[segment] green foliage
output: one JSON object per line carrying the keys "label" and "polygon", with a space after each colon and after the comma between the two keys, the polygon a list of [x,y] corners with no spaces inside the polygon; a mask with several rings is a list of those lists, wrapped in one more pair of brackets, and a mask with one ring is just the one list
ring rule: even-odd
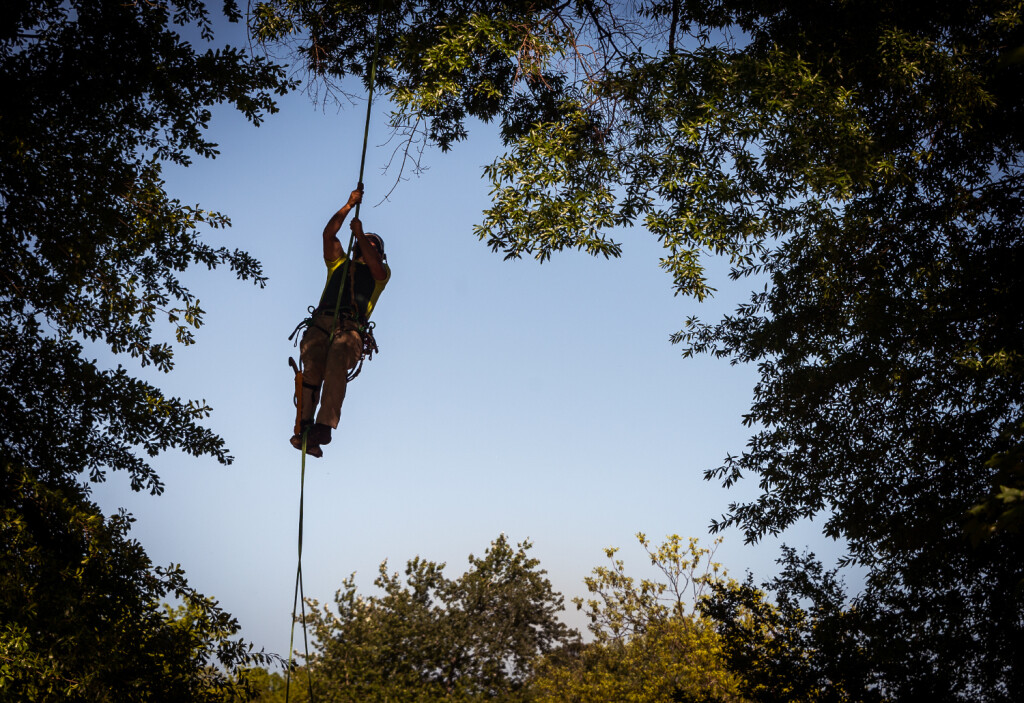
{"label": "green foliage", "polygon": [[[739,361],[757,363],[761,374],[746,422],[756,430],[745,451],[706,475],[727,485],[757,473],[761,494],[732,506],[715,527],[739,526],[750,540],[781,532],[801,518],[823,515],[825,534],[846,540],[849,561],[868,568],[868,585],[856,601],[858,635],[869,639],[879,685],[893,699],[927,695],[948,699],[1013,701],[1024,689],[1020,662],[1006,653],[1024,648],[1024,606],[1019,589],[1024,544],[1010,530],[983,530],[988,539],[973,546],[963,533],[968,511],[1021,479],[991,457],[1013,455],[1012,429],[1020,426],[1022,401],[1021,332],[1022,146],[1020,70],[999,63],[1005,47],[1017,45],[1023,18],[1018,3],[987,2],[964,5],[901,4],[897,10],[836,5],[822,16],[794,10],[788,17],[765,17],[752,27],[751,51],[779,51],[803,57],[830,84],[851,89],[851,104],[863,119],[871,150],[886,166],[862,182],[853,177],[848,194],[800,225],[766,257],[767,289],[716,326],[694,322],[679,338],[689,353],[708,352]],[[850,29],[839,36],[815,31],[825,21]],[[1001,511],[974,515],[994,525]]]}
{"label": "green foliage", "polygon": [[723,654],[730,668],[743,673],[740,686],[745,697],[751,701],[864,702],[887,700],[879,686],[878,672],[871,667],[873,643],[864,636],[860,612],[848,606],[844,590],[834,571],[826,571],[812,554],[798,556],[793,549],[783,547],[782,573],[764,585],[764,590],[754,586],[749,575],[745,582],[717,582],[699,609],[714,625],[721,638]]}
{"label": "green foliage", "polygon": [[[601,0],[508,5],[466,0],[452,3],[385,2],[381,83],[396,103],[395,124],[445,148],[466,137],[469,118],[500,121],[507,150],[486,169],[495,198],[476,233],[498,251],[544,259],[565,248],[614,257],[623,245],[611,238],[624,227],[643,227],[665,246],[661,261],[677,292],[701,299],[715,290],[705,274],[704,256],[723,257],[735,278],[755,275],[766,287],[716,325],[692,317],[674,338],[686,355],[706,353],[758,366],[761,375],[746,421],[754,433],[746,450],[705,475],[728,486],[756,474],[761,494],[731,506],[713,528],[739,527],[751,541],[779,533],[803,518],[822,516],[825,533],[848,544],[847,561],[867,568],[869,585],[856,603],[858,625],[874,644],[879,684],[892,698],[933,695],[946,699],[1013,701],[1024,691],[1024,671],[1014,653],[1024,651],[1024,604],[1019,593],[1024,544],[1019,538],[1019,431],[1024,403],[1023,268],[1024,64],[1017,60],[1024,33],[1024,14],[1018,1],[777,3],[758,0],[617,3]],[[366,44],[377,13],[373,6],[291,0],[267,4],[291,18],[313,74],[329,81],[366,73]]]}
{"label": "green foliage", "polygon": [[[84,488],[71,480],[60,487],[40,481],[30,470],[6,464],[2,473],[0,535],[0,699],[14,701],[216,701],[248,699],[249,683],[243,665],[268,664],[273,658],[232,637],[238,633],[239,625],[214,602],[188,586],[180,567],[154,568],[140,545],[127,537],[132,519],[123,512],[107,519],[86,497]],[[175,608],[159,605],[170,598],[180,604]]]}
{"label": "green foliage", "polygon": [[557,701],[732,702],[741,702],[741,677],[728,668],[722,641],[711,622],[693,610],[712,588],[726,583],[725,572],[713,560],[713,550],[698,547],[694,538],[685,546],[677,535],[669,536],[664,544],[652,549],[644,534],[637,535],[663,580],[642,579],[638,582],[626,574],[623,561],[615,558],[616,548],[605,550],[612,565],[594,568],[593,575],[585,580],[590,598],[573,600],[589,617],[594,641],[583,646],[563,649],[548,657],[532,687],[538,701]]}
{"label": "green foliage", "polygon": [[395,123],[416,132],[421,129],[444,150],[466,137],[465,120],[469,115],[489,120],[500,117],[504,130],[515,133],[515,126],[528,124],[524,111],[537,118],[556,106],[550,98],[542,97],[536,101],[519,101],[513,90],[526,80],[540,97],[552,89],[541,68],[572,41],[571,29],[561,23],[561,5],[551,0],[458,0],[442,3],[426,3],[409,0],[386,0],[382,4],[342,0],[269,0],[255,4],[251,19],[253,37],[267,45],[284,45],[307,66],[313,77],[325,79],[332,89],[342,90],[336,81],[356,75],[368,83],[375,42],[381,42],[377,79],[396,104]]}
{"label": "green foliage", "polygon": [[245,672],[255,695],[252,699],[253,703],[285,703],[286,698],[297,703],[307,700],[304,670],[292,674],[294,683],[290,688],[285,676],[276,672],[271,672],[261,667],[255,667]]}
{"label": "green foliage", "polygon": [[[538,561],[528,555],[529,541],[514,548],[503,535],[493,541],[483,557],[469,556],[469,569],[455,580],[444,577],[444,565],[416,558],[407,563],[404,579],[397,573],[389,574],[385,561],[375,582],[381,595],[360,596],[351,577],[335,595],[336,613],[315,603],[308,617],[318,647],[309,664],[313,674],[316,700],[330,701],[441,700],[521,700],[537,656],[576,641],[576,635],[556,619],[562,608],[562,597],[554,592]],[[293,692],[305,688],[304,677],[292,679]]]}
{"label": "green foliage", "polygon": [[739,677],[728,669],[721,639],[708,622],[692,618],[673,618],[653,625],[642,635],[625,641],[601,644],[589,643],[578,648],[562,651],[547,659],[532,687],[535,700],[549,702],[615,701],[642,703],[737,703],[747,700],[740,694]]}
{"label": "green foliage", "polygon": [[618,641],[643,634],[652,623],[692,615],[697,605],[711,587],[726,579],[722,565],[712,560],[721,538],[715,541],[713,548],[699,547],[697,538],[690,538],[685,547],[678,535],[669,535],[664,543],[654,549],[644,533],[638,533],[637,539],[647,553],[651,564],[664,578],[664,582],[644,578],[638,583],[626,574],[624,561],[615,558],[618,548],[607,548],[606,553],[611,565],[598,567],[584,581],[592,597],[588,599],[577,598],[573,601],[579,610],[584,610],[591,622],[589,629],[598,641]]}
{"label": "green foliage", "polygon": [[[272,96],[294,86],[279,67],[234,47],[201,48],[213,41],[213,20],[202,1],[123,2],[119,0],[17,0],[3,4],[0,34],[0,80],[9,99],[0,118],[0,491],[0,698],[21,701],[221,701],[247,697],[246,667],[271,661],[237,639],[238,624],[214,602],[189,588],[180,567],[154,568],[139,545],[127,536],[132,519],[124,513],[108,518],[88,498],[88,480],[103,481],[108,470],[127,471],[133,489],[161,493],[163,486],[147,459],[170,448],[231,462],[222,439],[200,424],[211,411],[205,403],[166,397],[158,388],[130,376],[124,368],[104,369],[86,355],[89,344],[166,372],[173,368],[173,344],[191,345],[204,313],[197,298],[182,282],[181,275],[190,265],[227,266],[240,278],[264,285],[261,266],[246,253],[204,243],[200,230],[227,226],[226,217],[176,200],[165,191],[160,169],[164,161],[186,166],[194,155],[214,157],[217,146],[203,137],[214,105],[228,102],[255,124],[275,108]],[[230,21],[241,19],[236,1],[222,4]]]}
{"label": "green foliage", "polygon": [[[846,89],[829,84],[804,59],[776,52],[760,60],[736,51],[734,42],[712,42],[709,33],[722,28],[721,7],[703,8],[688,3],[673,19],[663,3],[639,4],[639,19],[615,3],[586,0],[572,3],[385,3],[380,33],[384,69],[379,80],[396,105],[393,124],[412,139],[419,135],[445,150],[467,136],[466,119],[500,120],[503,139],[511,148],[484,171],[493,183],[493,202],[476,234],[509,258],[530,254],[542,261],[566,248],[617,257],[622,247],[608,236],[614,227],[643,224],[667,248],[662,264],[672,275],[677,291],[702,298],[711,293],[700,259],[702,251],[726,256],[734,265],[750,265],[765,240],[790,233],[800,213],[793,201],[801,195],[845,198],[855,177],[862,181],[888,164],[870,152],[870,136]],[[356,35],[373,30],[376,11],[372,4],[354,6],[308,0],[263,3],[254,20],[255,35],[266,43],[282,39],[279,26],[304,31],[296,49],[313,75],[329,82],[366,73],[368,49]],[[668,34],[680,36],[672,52],[658,51]]]}
{"label": "green foliage", "polygon": [[[217,147],[202,136],[215,104],[228,102],[256,124],[275,107],[272,97],[293,85],[278,67],[233,47],[197,49],[174,29],[187,29],[212,42],[212,19],[199,0],[147,3],[20,0],[5,7],[5,29],[0,37],[0,71],[6,92],[19,97],[5,108],[0,127],[0,328],[3,387],[0,391],[0,428],[5,450],[39,471],[68,475],[85,472],[98,481],[108,469],[129,471],[134,488],[160,492],[161,482],[131,448],[140,444],[149,456],[172,446],[230,461],[221,440],[196,423],[209,412],[205,404],[164,397],[156,388],[129,379],[123,370],[102,371],[85,358],[75,339],[96,342],[166,372],[173,367],[173,347],[161,338],[161,319],[178,344],[189,345],[204,316],[198,299],[183,285],[179,274],[192,264],[230,267],[239,278],[265,283],[260,265],[245,252],[207,245],[200,239],[200,228],[227,226],[226,217],[178,201],[165,193],[160,163],[188,164],[193,155],[215,157]],[[226,2],[229,17],[239,18],[235,2]]]}
{"label": "green foliage", "polygon": [[985,466],[994,472],[993,483],[996,487],[986,500],[968,510],[967,530],[976,544],[998,533],[1020,534],[1024,521],[1024,447],[1021,442],[1024,437],[1024,424],[1005,435],[1007,448],[991,457]]}

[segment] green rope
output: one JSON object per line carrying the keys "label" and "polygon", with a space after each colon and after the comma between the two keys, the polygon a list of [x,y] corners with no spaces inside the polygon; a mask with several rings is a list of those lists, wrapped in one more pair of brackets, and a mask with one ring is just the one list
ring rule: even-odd
{"label": "green rope", "polygon": [[[371,65],[368,98],[358,182],[358,187],[362,190],[372,105],[376,71],[379,52],[380,23],[383,12],[383,0],[381,0],[378,10],[377,23],[375,33],[375,43],[373,59]],[[341,306],[341,297],[353,251],[355,238],[355,234],[350,234],[347,250],[347,256],[340,272],[341,277],[334,312],[334,317],[328,346],[332,344],[336,335]],[[359,219],[361,202],[356,204],[354,219]]]}
{"label": "green rope", "polygon": [[296,605],[301,604],[306,671],[310,703],[314,701],[309,662],[309,655],[306,628],[306,616],[304,606],[304,595],[302,581],[302,556],[304,509],[304,484],[307,443],[309,428],[307,427],[302,434],[302,450],[298,534],[298,558],[295,589],[293,600],[292,621],[289,648],[288,665],[286,673],[286,703],[290,697],[290,684],[294,647],[294,636],[296,617]]}
{"label": "green rope", "polygon": [[[295,625],[296,617],[296,603],[301,604],[303,634],[308,688],[311,703],[314,699],[311,676],[302,580],[302,552],[304,509],[304,489],[305,467],[309,426],[302,432],[302,452],[298,536],[298,559],[295,590],[293,600],[292,621],[286,682],[286,703],[289,701]],[[380,25],[383,12],[383,0],[380,0],[375,35],[375,44],[373,58],[371,65],[368,97],[358,183],[362,190],[373,95],[379,50]],[[346,260],[340,273],[341,277],[328,347],[333,343],[337,330],[341,306],[341,296],[354,248],[355,234],[350,234]],[[359,219],[360,203],[356,203],[355,219]]]}

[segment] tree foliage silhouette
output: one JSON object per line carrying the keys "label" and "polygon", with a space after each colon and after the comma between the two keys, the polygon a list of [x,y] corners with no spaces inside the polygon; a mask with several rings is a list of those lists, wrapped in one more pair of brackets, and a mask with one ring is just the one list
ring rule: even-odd
{"label": "tree foliage silhouette", "polygon": [[[234,639],[239,625],[214,602],[191,590],[178,566],[154,569],[140,546],[128,537],[130,516],[105,517],[88,498],[88,481],[103,481],[110,470],[127,472],[132,488],[160,494],[164,486],[147,459],[172,448],[231,462],[222,439],[201,424],[211,411],[205,403],[168,397],[152,384],[133,377],[125,368],[106,369],[88,355],[98,346],[166,372],[173,367],[173,344],[190,345],[204,313],[180,276],[189,266],[228,267],[241,279],[263,284],[261,265],[244,252],[205,244],[201,230],[227,226],[225,216],[177,201],[163,187],[161,164],[188,165],[193,156],[214,157],[217,147],[203,136],[214,104],[230,103],[255,124],[275,108],[273,96],[294,87],[281,68],[234,47],[212,48],[214,20],[200,0],[156,2],[17,0],[0,9],[0,79],[7,97],[0,125],[0,466],[2,470],[0,691],[19,700],[221,700],[241,693],[240,665],[270,661]],[[223,3],[228,21],[242,18],[236,2]],[[160,600],[177,601],[177,609],[162,610]]]}

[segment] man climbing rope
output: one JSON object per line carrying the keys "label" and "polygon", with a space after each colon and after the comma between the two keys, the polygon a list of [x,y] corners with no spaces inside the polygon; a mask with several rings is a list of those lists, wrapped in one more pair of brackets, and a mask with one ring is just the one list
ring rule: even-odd
{"label": "man climbing rope", "polygon": [[[337,428],[350,370],[356,367],[362,356],[366,342],[373,346],[368,320],[381,293],[389,281],[391,273],[386,261],[382,239],[376,234],[364,233],[361,222],[357,217],[349,224],[355,239],[351,260],[346,267],[346,253],[337,235],[350,210],[362,201],[363,192],[361,182],[357,190],[352,191],[347,203],[332,216],[323,231],[323,257],[328,270],[328,278],[319,302],[301,339],[300,348],[302,369],[301,431],[307,431],[306,453],[319,458],[323,455],[321,446],[331,442],[332,429]],[[302,432],[291,437],[291,445],[302,450]],[[313,425],[313,418],[318,402],[320,406]]]}

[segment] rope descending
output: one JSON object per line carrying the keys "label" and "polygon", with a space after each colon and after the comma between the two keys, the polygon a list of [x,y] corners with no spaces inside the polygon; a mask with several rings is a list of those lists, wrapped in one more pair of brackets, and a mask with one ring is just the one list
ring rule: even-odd
{"label": "rope descending", "polygon": [[[290,701],[290,680],[293,663],[293,647],[296,616],[296,600],[301,604],[303,639],[305,651],[306,671],[310,703],[315,700],[312,686],[306,622],[305,603],[302,580],[302,550],[304,511],[304,484],[309,424],[302,431],[302,448],[298,534],[298,556],[295,591],[293,599],[292,621],[286,682],[286,703]],[[374,53],[371,65],[367,106],[358,183],[358,188],[362,190],[373,95],[380,42],[380,28],[384,0],[380,0],[376,24]],[[373,322],[367,322],[361,325],[360,334],[363,341],[363,349],[356,366],[347,378],[350,382],[360,373],[364,358],[370,358],[378,349],[373,333]],[[338,289],[338,296],[334,310],[334,317],[328,342],[329,349],[337,333],[341,304],[342,283]],[[340,273],[344,283],[353,254],[355,236],[353,232],[349,238],[346,260]],[[300,323],[288,338],[296,337],[298,330],[312,324],[312,311],[310,318]],[[355,219],[359,219],[360,203],[356,203]],[[301,389],[297,385],[298,397],[301,404]]]}
{"label": "rope descending", "polygon": [[304,511],[304,485],[308,427],[302,432],[302,452],[298,530],[298,558],[295,587],[295,592],[293,598],[292,621],[289,648],[288,664],[286,668],[286,703],[290,697],[290,681],[293,664],[293,647],[297,605],[301,606],[303,640],[306,664],[306,672],[310,703],[315,700],[312,687],[311,674],[309,667],[309,657],[304,594],[302,579],[302,554]]}

